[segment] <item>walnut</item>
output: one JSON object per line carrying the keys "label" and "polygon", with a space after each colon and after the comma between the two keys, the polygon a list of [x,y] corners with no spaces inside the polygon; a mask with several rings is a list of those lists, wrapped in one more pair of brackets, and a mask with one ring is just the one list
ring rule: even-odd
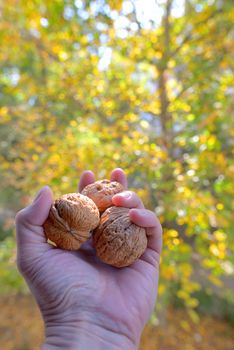
{"label": "walnut", "polygon": [[97,181],[93,183],[88,185],[82,190],[82,194],[87,196],[92,199],[97,206],[100,212],[102,212],[113,205],[112,202],[112,197],[116,194],[120,192],[124,191],[124,189],[123,185],[115,181],[110,181],[105,179],[103,180]]}
{"label": "walnut", "polygon": [[101,217],[99,226],[93,231],[93,240],[97,256],[105,263],[118,267],[122,267],[130,265],[143,254],[147,246],[147,238],[145,229],[136,225],[130,221],[128,213],[130,209],[126,208],[113,206],[106,210]]}
{"label": "walnut", "polygon": [[48,217],[43,226],[47,239],[55,243],[57,247],[68,250],[78,250],[85,241],[90,238],[90,231],[98,226],[100,218],[98,209],[95,204],[90,198],[78,193],[71,193],[64,195],[55,201],[51,207]]}

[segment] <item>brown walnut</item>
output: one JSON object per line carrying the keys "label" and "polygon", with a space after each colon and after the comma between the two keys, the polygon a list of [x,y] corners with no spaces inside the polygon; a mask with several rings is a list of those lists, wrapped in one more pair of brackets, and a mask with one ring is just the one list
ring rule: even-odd
{"label": "brown walnut", "polygon": [[98,226],[100,218],[98,209],[95,204],[90,198],[78,193],[70,193],[62,196],[53,203],[50,210],[49,215],[43,226],[46,238],[55,243],[57,247],[68,250],[78,250],[83,242],[84,243],[91,235],[90,231]]}
{"label": "brown walnut", "polygon": [[129,266],[143,254],[147,246],[147,238],[145,229],[131,222],[128,214],[130,209],[126,208],[113,206],[106,210],[101,217],[99,226],[93,231],[93,240],[97,256],[104,262],[116,267],[120,267]]}
{"label": "brown walnut", "polygon": [[112,206],[113,206],[112,201],[112,197],[116,194],[120,192],[124,191],[124,189],[123,185],[118,182],[114,181],[110,181],[105,179],[103,180],[97,181],[93,183],[88,185],[83,189],[81,193],[86,196],[87,196],[92,199],[97,206],[100,212],[104,211],[108,208]]}

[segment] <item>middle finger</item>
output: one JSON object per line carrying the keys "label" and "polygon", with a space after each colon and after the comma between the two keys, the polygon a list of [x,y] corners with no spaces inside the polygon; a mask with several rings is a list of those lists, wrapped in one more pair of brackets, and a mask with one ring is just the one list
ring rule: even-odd
{"label": "middle finger", "polygon": [[113,196],[112,201],[115,206],[117,206],[129,208],[136,208],[140,209],[144,208],[144,206],[141,200],[137,195],[137,194],[131,191],[123,191]]}

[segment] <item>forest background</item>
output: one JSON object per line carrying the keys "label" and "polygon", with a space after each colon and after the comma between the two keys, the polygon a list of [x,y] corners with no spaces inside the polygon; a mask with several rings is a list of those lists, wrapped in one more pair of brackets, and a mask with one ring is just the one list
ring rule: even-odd
{"label": "forest background", "polygon": [[0,243],[0,283],[2,296],[29,292],[16,268],[15,255],[14,214],[28,203],[43,185],[49,184],[56,196],[76,190],[80,173],[86,169],[93,170],[98,178],[106,178],[117,165],[126,171],[131,189],[137,192],[148,208],[154,211],[161,221],[164,231],[164,247],[162,256],[158,306],[151,323],[166,322],[166,311],[171,305],[183,308],[194,323],[199,322],[201,313],[207,313],[234,321],[234,298],[231,291],[234,268],[233,211],[234,145],[234,69],[234,8],[232,0],[138,0],[134,1],[124,0],[57,0],[53,1],[37,0],[1,0],[0,5]]}

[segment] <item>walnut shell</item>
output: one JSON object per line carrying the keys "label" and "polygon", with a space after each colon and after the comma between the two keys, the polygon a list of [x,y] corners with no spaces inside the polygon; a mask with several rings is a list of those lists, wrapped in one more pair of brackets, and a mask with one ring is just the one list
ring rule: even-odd
{"label": "walnut shell", "polygon": [[92,199],[97,206],[100,212],[104,211],[108,208],[112,206],[113,206],[112,201],[112,197],[116,194],[120,192],[124,191],[124,189],[123,185],[118,182],[114,181],[110,181],[105,179],[103,180],[97,181],[93,183],[88,185],[82,190],[82,194],[87,196]]}
{"label": "walnut shell", "polygon": [[82,244],[91,237],[90,231],[98,226],[100,218],[98,209],[95,204],[90,198],[78,193],[70,193],[62,196],[53,203],[50,210],[49,215],[43,226],[47,239],[53,242],[60,248],[68,250],[78,250]]}
{"label": "walnut shell", "polygon": [[130,209],[126,208],[113,206],[106,210],[101,217],[99,226],[93,231],[93,240],[97,256],[104,262],[116,267],[122,267],[130,265],[143,254],[147,246],[147,238],[145,229],[131,222],[128,214]]}

